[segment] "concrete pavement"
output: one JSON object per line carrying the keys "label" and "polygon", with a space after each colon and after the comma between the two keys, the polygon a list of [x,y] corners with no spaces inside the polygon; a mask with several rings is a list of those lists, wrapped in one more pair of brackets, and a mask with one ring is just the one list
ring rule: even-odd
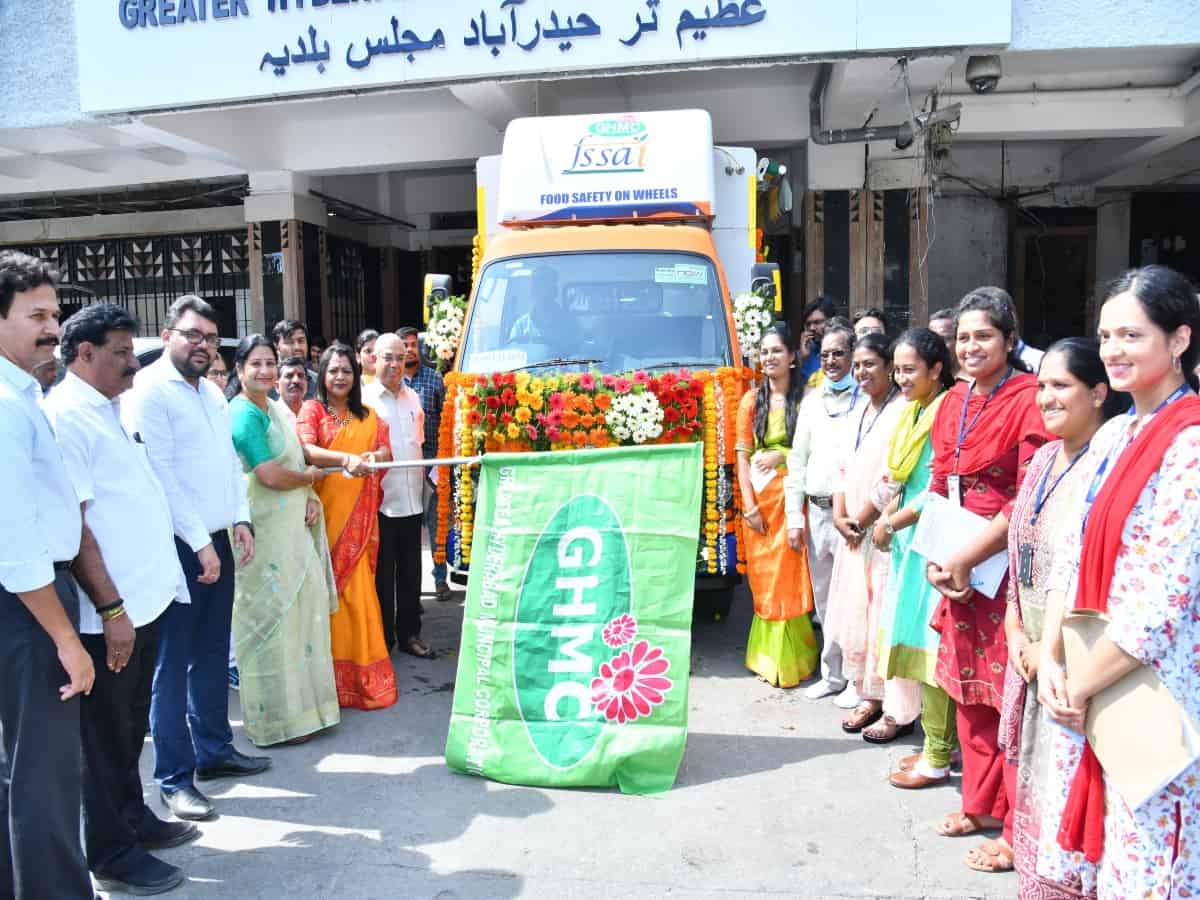
{"label": "concrete pavement", "polygon": [[[202,838],[188,847],[162,852],[162,858],[184,867],[190,881],[168,896],[182,900],[245,900],[249,898],[572,898],[828,898],[873,897],[1001,898],[1016,896],[1015,876],[971,873],[960,860],[978,838],[943,839],[932,830],[941,815],[957,807],[958,785],[906,794],[886,784],[889,767],[920,744],[918,735],[878,749],[840,731],[841,712],[826,701],[810,703],[798,691],[771,689],[744,670],[741,659],[752,609],[743,590],[728,621],[695,626],[688,749],[674,790],[647,799],[598,790],[548,790],[504,785],[451,773],[442,759],[455,673],[463,595],[443,604],[426,595],[426,637],[442,654],[434,661],[395,656],[402,697],[393,708],[373,712],[345,711],[339,728],[303,746],[271,750],[274,768],[256,779],[200,783],[216,802],[221,817],[201,826]],[[143,757],[144,782],[151,805],[159,810],[149,745]],[[241,734],[236,694],[230,694],[238,746],[252,750]]]}

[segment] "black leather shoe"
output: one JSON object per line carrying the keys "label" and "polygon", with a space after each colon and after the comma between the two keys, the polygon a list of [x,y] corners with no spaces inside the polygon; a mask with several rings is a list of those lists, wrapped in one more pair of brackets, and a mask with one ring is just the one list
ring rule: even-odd
{"label": "black leather shoe", "polygon": [[195,774],[197,778],[205,780],[226,777],[235,777],[255,775],[267,770],[271,767],[272,762],[270,757],[262,756],[250,756],[241,753],[235,749],[229,759],[211,768],[202,770],[197,769]]}
{"label": "black leather shoe", "polygon": [[152,856],[147,855],[137,866],[118,875],[109,873],[93,873],[98,886],[106,892],[119,892],[142,896],[160,894],[180,886],[186,879],[183,871]]}
{"label": "black leather shoe", "polygon": [[155,850],[173,848],[189,842],[198,837],[200,833],[195,825],[182,821],[175,821],[165,822],[153,817],[153,824],[148,827],[140,828],[138,834],[138,844],[145,850]]}
{"label": "black leather shoe", "polygon": [[189,786],[169,793],[160,789],[160,795],[163,803],[176,818],[184,820],[203,821],[215,817],[215,811],[211,802],[194,787]]}

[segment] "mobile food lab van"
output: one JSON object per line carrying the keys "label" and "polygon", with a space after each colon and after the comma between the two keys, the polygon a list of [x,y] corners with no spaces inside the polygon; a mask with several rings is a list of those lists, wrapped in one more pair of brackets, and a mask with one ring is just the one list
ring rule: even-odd
{"label": "mobile food lab van", "polygon": [[[428,340],[436,355],[450,363],[438,456],[445,459],[496,451],[549,451],[650,443],[704,442],[704,499],[696,568],[699,609],[723,616],[739,577],[739,493],[735,484],[736,413],[754,373],[744,366],[734,322],[733,297],[750,291],[756,263],[756,155],[751,149],[714,147],[710,116],[702,109],[645,113],[516,119],[506,130],[502,155],[478,160],[479,266],[469,303],[446,298],[445,276],[427,276]],[[439,534],[435,553],[460,574],[471,563],[475,486],[469,465],[439,474]]]}

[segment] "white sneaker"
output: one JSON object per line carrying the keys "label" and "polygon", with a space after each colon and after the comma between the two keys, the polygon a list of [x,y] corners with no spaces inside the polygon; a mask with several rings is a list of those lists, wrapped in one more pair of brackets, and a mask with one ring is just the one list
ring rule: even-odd
{"label": "white sneaker", "polygon": [[839,693],[839,689],[833,685],[827,680],[823,678],[805,690],[805,695],[806,699],[815,701]]}
{"label": "white sneaker", "polygon": [[833,704],[839,708],[845,710],[850,710],[854,709],[860,704],[861,700],[854,685],[849,683],[846,688],[833,699]]}

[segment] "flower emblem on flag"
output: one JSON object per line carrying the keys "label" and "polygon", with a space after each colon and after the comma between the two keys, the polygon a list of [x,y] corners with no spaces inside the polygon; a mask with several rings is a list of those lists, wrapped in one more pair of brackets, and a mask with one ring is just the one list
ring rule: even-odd
{"label": "flower emblem on flag", "polygon": [[632,642],[637,633],[637,621],[632,615],[625,613],[615,618],[604,626],[602,633],[602,639],[608,647],[617,648]]}
{"label": "flower emblem on flag", "polygon": [[631,650],[623,651],[600,667],[600,676],[591,680],[592,700],[597,710],[607,721],[622,724],[650,715],[654,707],[663,703],[666,695],[672,688],[672,681],[664,675],[669,670],[669,662],[660,647],[651,648],[649,642],[643,640],[636,643]]}

